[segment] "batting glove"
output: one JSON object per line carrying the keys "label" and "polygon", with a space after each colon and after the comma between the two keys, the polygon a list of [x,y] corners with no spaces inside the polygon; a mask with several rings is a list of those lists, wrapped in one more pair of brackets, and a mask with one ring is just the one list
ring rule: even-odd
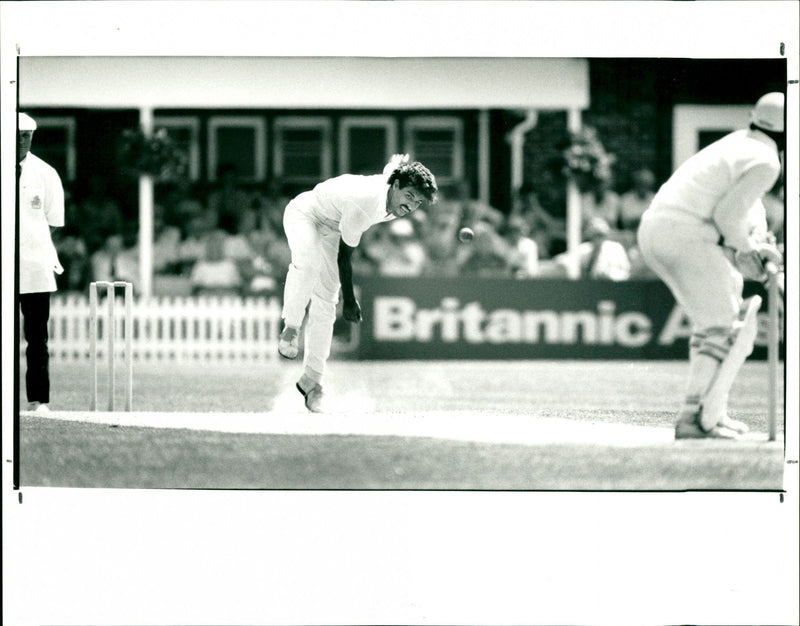
{"label": "batting glove", "polygon": [[756,244],[755,249],[761,260],[765,263],[771,262],[778,266],[783,265],[783,256],[774,241],[767,241]]}
{"label": "batting glove", "polygon": [[755,280],[764,280],[766,276],[765,264],[770,262],[780,267],[783,263],[783,257],[780,251],[774,243],[774,240],[755,242],[751,240],[752,249],[745,251],[739,250],[735,252],[734,261],[736,267],[745,278]]}

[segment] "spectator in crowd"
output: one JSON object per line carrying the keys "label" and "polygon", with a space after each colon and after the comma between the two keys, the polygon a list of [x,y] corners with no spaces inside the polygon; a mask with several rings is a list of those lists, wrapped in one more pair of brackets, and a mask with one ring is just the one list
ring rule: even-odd
{"label": "spectator in crowd", "polygon": [[207,210],[203,203],[198,196],[195,188],[187,178],[182,177],[177,180],[160,186],[157,197],[156,204],[162,207],[164,223],[168,226],[177,227],[180,231],[181,238],[185,238],[187,234],[187,226],[192,219],[203,214]]}
{"label": "spectator in crowd", "polygon": [[527,221],[517,215],[512,215],[508,217],[505,229],[505,238],[509,248],[509,259],[513,275],[518,278],[524,278],[535,277],[539,272],[539,258],[538,245],[530,236],[530,227]]}
{"label": "spectator in crowd", "polygon": [[612,230],[603,219],[595,219],[589,226],[587,230],[587,236],[590,247],[587,247],[588,253],[581,264],[581,275],[587,278],[620,281],[629,279],[631,274],[630,260],[623,244],[611,238]]}
{"label": "spectator in crowd", "polygon": [[255,256],[261,254],[266,262],[273,268],[273,275],[275,279],[281,283],[284,281],[287,269],[291,261],[291,252],[282,228],[277,234],[272,228],[260,228],[252,231],[249,235],[250,246]]}
{"label": "spectator in crowd", "polygon": [[573,255],[577,256],[581,278],[602,279],[617,281],[628,280],[631,276],[631,265],[627,252],[621,243],[609,237],[611,230],[606,221],[599,217],[593,217],[584,229],[585,239],[573,252],[567,252],[560,255],[555,259],[563,268],[565,275],[573,259]]}
{"label": "spectator in crowd", "polygon": [[257,228],[261,230],[269,229],[273,231],[276,235],[283,236],[283,225],[282,221],[285,208],[291,198],[285,194],[283,181],[278,177],[273,177],[268,181],[264,195],[260,193],[255,194],[253,203],[257,214]]}
{"label": "spectator in crowd", "polygon": [[[240,224],[239,237],[246,239],[247,245],[241,240],[234,239],[227,244],[227,255],[246,260],[241,269],[246,276],[251,274],[260,276],[269,273],[272,282],[283,283],[291,257],[290,251],[283,229],[283,212],[290,199],[283,195],[283,183],[278,177],[270,179],[265,194],[255,193],[253,203],[254,209]],[[271,281],[263,280],[263,285]],[[250,267],[246,267],[249,261]]]}
{"label": "spectator in crowd", "polygon": [[50,311],[50,294],[57,289],[55,275],[64,272],[50,234],[53,230],[64,226],[64,193],[60,178],[55,169],[30,151],[33,135],[37,125],[34,119],[21,112],[18,116],[17,148],[18,152],[17,179],[19,195],[19,297],[24,336],[27,343],[25,384],[28,403],[27,410],[47,413],[50,400],[50,386],[48,340],[48,326]]}
{"label": "spectator in crowd", "polygon": [[76,204],[69,188],[65,185],[64,189],[65,209],[65,226],[52,232],[52,239],[64,270],[62,274],[56,276],[56,282],[59,291],[84,291],[91,280],[91,266],[87,248],[81,233]]}
{"label": "spectator in crowd", "polygon": [[117,201],[107,192],[107,179],[101,175],[94,173],[89,176],[88,183],[88,194],[78,202],[78,217],[83,237],[90,256],[101,249],[110,236],[117,235],[123,231],[124,221],[123,214]]}
{"label": "spectator in crowd", "polygon": [[280,243],[269,230],[256,229],[251,232],[248,238],[249,247],[252,252],[251,256],[237,264],[243,281],[243,293],[247,295],[279,295],[276,288],[283,280],[288,259],[276,257],[274,248]]}
{"label": "spectator in crowd", "polygon": [[188,274],[195,263],[199,260],[205,257],[208,236],[213,230],[211,218],[209,214],[202,214],[191,219],[186,226],[186,237],[179,243],[177,259],[181,269],[180,273],[184,274]]}
{"label": "spectator in crowd", "polygon": [[257,260],[257,256],[253,246],[254,241],[259,242],[256,233],[257,214],[252,210],[242,215],[238,223],[238,231],[232,234],[223,231],[224,235],[223,250],[224,257],[233,261],[237,267],[242,280],[243,288],[245,292],[250,289],[251,282],[257,277],[263,275],[268,271],[272,271],[272,266],[267,257]]}
{"label": "spectator in crowd", "polygon": [[[164,218],[165,210],[161,205],[155,204],[153,212],[153,232],[152,269],[155,274],[178,274],[182,271],[179,253],[181,241],[181,235],[179,227],[167,225]],[[139,253],[138,230],[131,228],[128,237],[128,244],[124,252],[125,256],[132,256],[138,259]]]}
{"label": "spectator in crowd", "polygon": [[627,253],[629,260],[631,269],[630,272],[630,278],[638,280],[650,280],[658,278],[657,276],[646,262],[637,244],[631,246],[627,249]]}
{"label": "spectator in crowd", "polygon": [[208,209],[216,219],[215,227],[220,228],[229,233],[235,233],[241,228],[239,223],[249,213],[253,210],[253,196],[240,186],[237,170],[235,165],[228,163],[222,163],[217,170],[218,186],[209,193],[207,201]]}
{"label": "spectator in crowd", "polygon": [[87,249],[82,239],[74,235],[63,235],[57,231],[53,234],[53,238],[59,258],[65,272],[55,277],[59,291],[68,291],[81,292],[87,289],[92,275],[91,265]]}
{"label": "spectator in crowd", "polygon": [[[380,265],[379,258],[384,242],[386,230],[382,225],[378,225],[367,230],[362,236],[360,245],[354,250],[351,256],[351,263],[354,276],[369,276],[378,274]],[[420,208],[412,214],[411,219],[424,210]]]}
{"label": "spectator in crowd", "polygon": [[620,229],[616,237],[626,248],[631,265],[631,278],[652,278],[656,276],[643,259],[639,250],[636,236],[641,217],[650,204],[655,194],[655,176],[651,170],[645,168],[635,171],[632,175],[632,187],[620,197]]}
{"label": "spectator in crowd", "polygon": [[92,280],[97,281],[127,281],[133,283],[135,289],[139,282],[139,273],[138,254],[135,247],[126,247],[127,242],[124,233],[109,235],[105,241],[103,247],[91,254]]}
{"label": "spectator in crowd", "polygon": [[474,224],[474,238],[471,244],[463,248],[468,252],[466,257],[459,265],[459,274],[466,276],[497,277],[506,277],[511,276],[511,266],[507,246],[500,235],[496,232],[492,226],[482,222]]}
{"label": "spectator in crowd", "polygon": [[449,201],[442,194],[438,202],[426,212],[424,221],[419,222],[421,242],[424,248],[426,261],[422,271],[423,275],[438,276],[457,276],[460,260],[457,234],[461,224],[462,216],[460,204]]}
{"label": "spectator in crowd", "polygon": [[581,194],[581,201],[583,232],[584,240],[596,235],[596,220],[601,219],[607,223],[608,229],[604,236],[609,237],[615,235],[620,221],[620,196],[612,189],[612,177],[610,171],[599,170],[597,177],[593,180],[588,190]]}
{"label": "spectator in crowd", "polygon": [[351,262],[354,276],[369,276],[378,274],[379,268],[379,264],[377,260],[369,255],[366,249],[360,246],[352,253]]}
{"label": "spectator in crowd", "polygon": [[154,237],[153,246],[153,272],[158,273],[175,274],[180,272],[179,249],[181,238],[181,232],[178,227],[166,224],[162,210],[155,206],[154,213],[153,233]]}
{"label": "spectator in crowd", "polygon": [[[558,192],[559,185],[563,187],[565,183],[558,181],[550,167],[543,172],[541,184],[538,190],[529,184],[524,184],[517,192],[512,213],[520,216],[528,223],[531,237],[537,244],[540,258],[550,258],[566,250],[566,221],[565,214],[566,198]],[[561,202],[565,203],[563,209],[559,209]]]}
{"label": "spectator in crowd", "polygon": [[192,295],[205,294],[239,295],[243,286],[243,282],[239,267],[234,259],[225,256],[225,249],[226,233],[220,229],[210,233],[206,240],[206,249],[203,258],[197,260],[192,269],[190,277]]}
{"label": "spectator in crowd", "polygon": [[250,238],[252,234],[256,229],[257,216],[255,212],[250,211],[243,214],[238,221],[235,233],[226,233],[224,248],[224,253],[227,258],[233,259],[238,263],[245,263],[253,258],[253,250],[250,242]]}
{"label": "spectator in crowd", "polygon": [[644,211],[648,208],[655,194],[655,176],[651,170],[645,168],[635,171],[632,175],[632,187],[620,197],[619,212],[619,227],[623,230],[634,234],[634,238]]}
{"label": "spectator in crowd", "polygon": [[416,237],[412,220],[394,220],[381,229],[385,235],[383,242],[378,253],[374,255],[378,260],[379,266],[378,271],[381,276],[417,276],[421,274],[426,260],[425,249]]}
{"label": "spectator in crowd", "polygon": [[473,198],[469,181],[465,179],[461,179],[453,188],[452,194],[453,202],[460,205],[461,221],[461,225],[473,228],[476,223],[481,222],[485,222],[493,226],[495,230],[501,228],[505,220],[505,216],[503,212],[480,200]]}

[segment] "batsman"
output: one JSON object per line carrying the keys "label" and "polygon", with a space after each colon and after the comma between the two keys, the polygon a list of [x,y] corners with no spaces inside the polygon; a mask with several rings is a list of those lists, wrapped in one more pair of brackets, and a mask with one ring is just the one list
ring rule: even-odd
{"label": "batsman", "polygon": [[738,371],[752,351],[757,332],[757,314],[762,300],[757,296],[742,300],[744,278],[764,280],[766,263],[782,265],[782,255],[767,227],[766,216],[761,199],[778,181],[785,144],[784,95],[777,91],[762,96],[752,109],[749,127],[728,134],[698,152],[681,165],[659,190],[642,218],[638,233],[638,241],[644,260],[667,285],[693,325],[689,346],[689,371],[686,392],[675,425],[675,439],[719,438],[736,439],[748,431],[749,426],[728,416],[728,397]]}

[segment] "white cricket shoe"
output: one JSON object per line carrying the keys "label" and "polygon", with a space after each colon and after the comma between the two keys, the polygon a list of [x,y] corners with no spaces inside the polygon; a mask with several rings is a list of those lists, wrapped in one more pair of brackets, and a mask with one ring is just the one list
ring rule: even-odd
{"label": "white cricket shoe", "polygon": [[295,386],[305,399],[305,407],[311,412],[322,413],[323,409],[322,405],[324,397],[322,386],[318,383],[313,386],[307,391],[302,388],[298,382]]}
{"label": "white cricket shoe", "polygon": [[49,413],[50,410],[47,404],[36,401],[29,403],[26,409],[27,411],[39,413]]}
{"label": "white cricket shoe", "polygon": [[718,423],[718,426],[720,426],[736,432],[739,434],[743,434],[748,433],[750,429],[745,423],[725,415]]}
{"label": "white cricket shoe", "polygon": [[740,433],[723,425],[719,424],[706,431],[702,427],[699,420],[700,412],[692,412],[682,411],[675,425],[675,439],[705,439],[709,438],[720,439],[739,439]]}
{"label": "white cricket shoe", "polygon": [[299,350],[299,333],[298,329],[286,326],[279,337],[278,351],[281,356],[287,359],[294,359],[298,356]]}

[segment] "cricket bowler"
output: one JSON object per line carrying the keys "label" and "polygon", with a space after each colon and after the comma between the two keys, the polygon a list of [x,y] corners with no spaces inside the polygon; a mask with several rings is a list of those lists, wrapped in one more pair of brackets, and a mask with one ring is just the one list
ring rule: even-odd
{"label": "cricket bowler", "polygon": [[283,358],[294,359],[299,355],[299,332],[308,310],[305,330],[303,372],[296,386],[310,412],[324,411],[322,380],[331,349],[333,331],[340,288],[342,293],[344,320],[356,323],[361,322],[361,312],[353,288],[351,257],[363,234],[373,225],[409,215],[421,206],[435,202],[438,189],[433,174],[419,162],[409,162],[409,155],[395,155],[380,174],[367,176],[347,174],[326,180],[294,198],[285,209],[283,223],[292,256],[285,283],[282,315],[284,327],[279,338],[278,352]]}
{"label": "cricket bowler", "polygon": [[643,216],[638,232],[638,241],[644,260],[666,284],[691,321],[692,331],[689,346],[689,371],[685,397],[675,425],[675,439],[714,438],[737,439],[748,430],[747,425],[730,417],[727,411],[728,396],[737,373],[752,350],[757,332],[757,315],[762,298],[755,296],[742,301],[743,278],[763,279],[765,262],[782,264],[782,256],[767,229],[766,216],[761,199],[775,184],[781,172],[781,155],[785,149],[784,95],[774,91],[763,96],[755,104],[748,128],[732,132],[701,150],[680,166],[659,190]]}

